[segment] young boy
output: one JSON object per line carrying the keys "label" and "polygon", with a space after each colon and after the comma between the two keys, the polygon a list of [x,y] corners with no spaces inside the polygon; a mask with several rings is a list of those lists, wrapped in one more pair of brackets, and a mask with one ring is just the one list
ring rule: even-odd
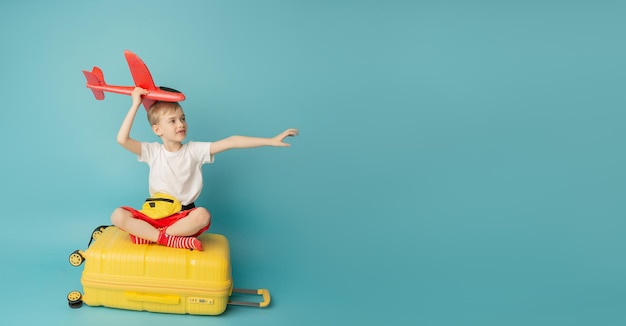
{"label": "young boy", "polygon": [[183,208],[180,212],[164,218],[154,219],[131,207],[119,207],[112,213],[111,220],[114,225],[128,232],[133,243],[140,244],[155,243],[169,247],[202,250],[202,244],[196,237],[209,228],[211,220],[209,211],[202,207],[195,207],[194,202],[199,196],[203,186],[201,166],[206,163],[212,163],[216,154],[233,148],[249,148],[265,146],[290,146],[283,140],[289,136],[297,136],[298,129],[289,129],[272,138],[263,138],[240,136],[232,136],[213,142],[188,142],[183,144],[187,131],[187,125],[182,107],[178,103],[166,102],[157,102],[148,109],[148,119],[155,134],[161,138],[163,144],[140,142],[130,137],[130,132],[134,119],[142,101],[140,96],[148,94],[147,90],[137,87],[132,92],[132,104],[117,134],[117,142],[129,151],[137,155],[139,161],[147,163],[150,169],[149,176],[149,191],[151,196],[157,193],[165,193],[174,197],[182,204]]}

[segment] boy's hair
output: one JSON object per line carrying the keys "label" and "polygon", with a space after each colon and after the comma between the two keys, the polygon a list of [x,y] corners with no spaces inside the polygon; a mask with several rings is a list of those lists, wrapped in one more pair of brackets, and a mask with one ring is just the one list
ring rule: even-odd
{"label": "boy's hair", "polygon": [[173,111],[177,109],[183,109],[178,102],[172,102],[158,101],[152,104],[147,112],[147,117],[150,125],[154,125],[158,123],[161,115],[166,112]]}

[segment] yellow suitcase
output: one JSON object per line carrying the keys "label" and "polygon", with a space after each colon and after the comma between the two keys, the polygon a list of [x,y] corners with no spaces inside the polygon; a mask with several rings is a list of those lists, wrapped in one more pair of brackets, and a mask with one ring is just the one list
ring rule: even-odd
{"label": "yellow suitcase", "polygon": [[[70,307],[77,308],[84,303],[90,306],[103,306],[123,309],[182,314],[218,315],[224,312],[228,304],[266,307],[270,301],[270,295],[267,289],[250,290],[244,289],[233,289],[233,282],[231,274],[230,253],[227,239],[222,235],[205,233],[198,237],[203,246],[203,251],[176,249],[154,244],[144,245],[136,245],[131,242],[127,233],[114,226],[107,227],[103,226],[94,230],[91,240],[86,251],[76,250],[69,257],[70,263],[75,266],[85,265],[81,279],[84,292],[72,291],[67,296]],[[262,296],[263,302],[228,301],[232,293],[256,294]]]}

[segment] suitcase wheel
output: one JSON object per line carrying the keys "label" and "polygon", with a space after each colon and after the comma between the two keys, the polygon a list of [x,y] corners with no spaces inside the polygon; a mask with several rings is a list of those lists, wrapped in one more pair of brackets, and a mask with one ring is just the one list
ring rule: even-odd
{"label": "suitcase wheel", "polygon": [[107,225],[103,225],[96,227],[92,232],[91,237],[87,246],[89,247],[93,241],[97,240],[103,233],[106,228],[110,226]]}
{"label": "suitcase wheel", "polygon": [[103,232],[108,226],[104,225],[102,226],[100,226],[95,229],[94,230],[92,233],[92,240],[97,240],[97,238],[101,236]]}
{"label": "suitcase wheel", "polygon": [[80,250],[75,250],[74,252],[70,254],[69,259],[70,264],[73,266],[77,267],[81,265],[84,261],[84,258]]}
{"label": "suitcase wheel", "polygon": [[83,303],[82,298],[82,294],[78,291],[70,291],[67,296],[69,308],[76,309],[81,307]]}

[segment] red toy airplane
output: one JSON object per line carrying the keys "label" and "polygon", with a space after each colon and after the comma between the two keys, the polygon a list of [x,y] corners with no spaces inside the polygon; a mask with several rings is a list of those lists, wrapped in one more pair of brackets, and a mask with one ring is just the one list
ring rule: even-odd
{"label": "red toy airplane", "polygon": [[[128,63],[132,77],[136,86],[146,89],[150,92],[143,96],[142,103],[147,111],[153,103],[157,101],[178,102],[185,100],[184,94],[176,90],[165,87],[158,87],[155,85],[151,75],[147,67],[141,59],[135,54],[125,49],[124,54]],[[82,70],[87,80],[86,87],[91,89],[97,100],[104,100],[104,91],[127,95],[131,95],[135,86],[120,86],[109,85],[105,82],[102,70],[95,66],[91,72]]]}

